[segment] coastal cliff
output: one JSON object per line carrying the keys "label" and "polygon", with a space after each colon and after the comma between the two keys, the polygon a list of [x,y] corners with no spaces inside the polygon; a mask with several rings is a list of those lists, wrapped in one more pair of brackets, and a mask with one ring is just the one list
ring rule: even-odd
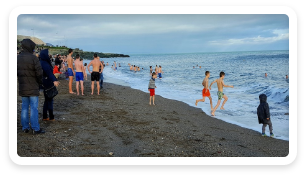
{"label": "coastal cliff", "polygon": [[[65,46],[56,46],[48,45],[43,41],[40,39],[36,37],[26,36],[21,35],[17,35],[17,52],[21,51],[21,46],[20,42],[24,39],[30,39],[37,44],[37,48],[42,49],[49,49],[49,54],[52,55],[57,55],[55,54],[64,55],[68,55],[68,50],[69,48]],[[107,53],[88,51],[83,51],[82,49],[76,48],[75,49],[71,48],[74,50],[73,56],[74,58],[76,54],[79,54],[81,58],[86,59],[93,59],[93,56],[96,52],[100,58],[107,58],[126,57],[130,57],[129,55],[113,53]]]}

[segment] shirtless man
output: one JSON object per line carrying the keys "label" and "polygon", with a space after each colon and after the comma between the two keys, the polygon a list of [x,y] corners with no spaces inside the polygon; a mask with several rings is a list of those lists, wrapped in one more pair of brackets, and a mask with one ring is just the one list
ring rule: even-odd
{"label": "shirtless man", "polygon": [[137,66],[134,65],[134,70],[136,73],[137,70]]}
{"label": "shirtless man", "polygon": [[204,85],[204,90],[203,88],[202,93],[203,99],[196,100],[195,106],[196,105],[197,107],[198,102],[203,102],[205,101],[205,97],[208,97],[210,99],[211,111],[213,111],[213,108],[212,99],[210,95],[209,89],[208,88],[210,73],[211,72],[207,71],[205,73],[205,77],[202,83],[203,87]]}
{"label": "shirtless man", "polygon": [[158,76],[160,80],[162,77],[161,73],[165,73],[162,71],[162,68],[160,64],[158,70]]}
{"label": "shirtless man", "polygon": [[[100,87],[99,83],[101,71],[99,73],[99,69],[100,67],[103,68],[103,67],[102,63],[101,63],[99,58],[95,52],[94,57],[94,59],[89,63],[87,67],[89,72],[91,75],[91,80],[92,82],[91,87],[92,91],[91,95],[93,95],[94,89],[94,81],[96,81],[97,87],[97,92],[99,96],[100,94]],[[93,66],[93,70],[91,73],[90,68],[91,64]]]}
{"label": "shirtless man", "polygon": [[158,66],[156,65],[155,69],[155,73],[158,73]]}
{"label": "shirtless man", "polygon": [[217,82],[218,90],[217,94],[218,96],[218,100],[217,104],[213,110],[211,114],[213,115],[211,116],[215,116],[215,114],[214,114],[216,110],[219,106],[221,102],[222,98],[224,98],[223,104],[222,105],[220,109],[223,110],[224,110],[224,105],[228,99],[228,98],[223,92],[223,87],[229,87],[234,88],[234,86],[226,85],[225,86],[223,79],[224,81],[225,74],[224,72],[220,72],[220,77],[221,78],[217,79],[211,83],[209,88],[211,91],[211,86],[216,82]]}
{"label": "shirtless man", "polygon": [[150,66],[150,77],[152,74],[152,70],[153,72],[152,67],[152,66]]}
{"label": "shirtless man", "polygon": [[117,66],[115,60],[114,63],[114,70],[117,70]]}
{"label": "shirtless man", "polygon": [[83,65],[83,61],[80,60],[80,57],[78,53],[76,56],[75,64],[76,72],[75,76],[76,78],[76,85],[77,95],[79,95],[79,82],[81,86],[81,90],[83,96],[84,94],[84,90],[83,81],[85,74],[85,69]]}
{"label": "shirtless man", "polygon": [[132,72],[133,68],[133,65],[130,65],[130,69]]}
{"label": "shirtless man", "polygon": [[74,78],[75,72],[73,68],[73,57],[72,59],[73,50],[71,49],[68,50],[69,55],[67,56],[68,68],[67,73],[68,71],[69,81],[69,93],[71,94],[75,94],[72,90],[73,76]]}

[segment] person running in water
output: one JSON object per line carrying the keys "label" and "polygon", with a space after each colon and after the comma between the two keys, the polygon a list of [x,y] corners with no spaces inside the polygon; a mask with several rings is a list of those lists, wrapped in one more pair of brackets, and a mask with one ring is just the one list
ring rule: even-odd
{"label": "person running in water", "polygon": [[224,105],[228,99],[228,98],[223,92],[223,87],[229,87],[234,88],[234,86],[226,85],[224,84],[224,80],[225,74],[222,70],[222,72],[220,72],[220,77],[221,78],[217,79],[211,83],[209,88],[211,91],[211,86],[215,83],[217,82],[218,90],[217,94],[218,96],[218,100],[217,104],[214,109],[213,109],[211,114],[213,115],[211,116],[215,116],[215,114],[214,114],[216,110],[219,106],[221,102],[222,98],[224,98],[223,104],[222,105],[220,109],[223,110],[224,110]]}
{"label": "person running in water", "polygon": [[208,86],[209,82],[210,72],[208,71],[206,71],[205,74],[206,75],[202,83],[202,84],[204,87],[203,91],[202,89],[202,94],[203,98],[202,99],[196,100],[195,106],[196,105],[197,107],[198,102],[203,102],[205,101],[205,97],[208,97],[210,101],[211,108],[211,112],[213,109],[213,105],[211,96],[209,90]]}

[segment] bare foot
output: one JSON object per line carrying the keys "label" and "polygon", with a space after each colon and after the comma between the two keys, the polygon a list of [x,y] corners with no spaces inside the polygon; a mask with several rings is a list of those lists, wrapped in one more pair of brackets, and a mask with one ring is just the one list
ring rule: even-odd
{"label": "bare foot", "polygon": [[197,107],[198,102],[197,100],[195,104]]}
{"label": "bare foot", "polygon": [[221,107],[220,110],[225,110],[224,107]]}
{"label": "bare foot", "polygon": [[152,104],[155,105],[155,103]]}
{"label": "bare foot", "polygon": [[93,93],[90,94],[93,95]]}
{"label": "bare foot", "polygon": [[100,95],[99,92],[98,95]]}
{"label": "bare foot", "polygon": [[212,111],[211,114],[212,116],[216,116],[215,115]]}
{"label": "bare foot", "polygon": [[83,96],[84,96],[83,92],[82,95]]}
{"label": "bare foot", "polygon": [[74,92],[68,92],[71,94],[77,94]]}
{"label": "bare foot", "polygon": [[151,102],[148,104],[151,105]]}

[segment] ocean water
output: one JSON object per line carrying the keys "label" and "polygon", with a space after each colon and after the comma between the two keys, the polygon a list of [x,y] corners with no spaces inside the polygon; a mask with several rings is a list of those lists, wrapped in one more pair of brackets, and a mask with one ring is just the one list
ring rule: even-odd
{"label": "ocean water", "polygon": [[[209,84],[219,77],[219,72],[224,71],[226,75],[224,81],[225,85],[233,85],[235,88],[224,88],[224,92],[229,98],[224,107],[224,110],[217,109],[215,118],[234,124],[260,132],[262,125],[258,124],[257,109],[259,102],[258,96],[263,93],[267,95],[274,132],[277,139],[289,140],[289,115],[284,115],[289,112],[289,80],[285,80],[285,75],[289,75],[289,51],[257,51],[255,52],[238,52],[204,53],[172,54],[138,54],[132,55],[128,58],[100,58],[106,63],[107,61],[110,65],[105,67],[104,72],[104,81],[126,86],[146,92],[148,92],[148,84],[150,79],[149,66],[155,69],[155,65],[161,65],[164,73],[162,79],[156,79],[156,94],[166,98],[184,102],[191,106],[200,108],[207,114],[210,115],[210,106],[208,97],[204,103],[200,102],[195,106],[195,101],[202,98],[202,82],[205,76],[205,71],[210,71],[210,75]],[[217,105],[217,86],[215,82],[210,91],[213,101],[213,106]],[[130,71],[128,63],[144,68],[143,70],[136,72]],[[111,67],[114,61],[121,65],[115,72]],[[269,135],[268,126],[265,131]],[[264,77],[266,72],[269,77]],[[90,62],[88,59],[83,62]],[[155,102],[158,103],[158,98]],[[196,67],[197,65],[202,67]]]}

